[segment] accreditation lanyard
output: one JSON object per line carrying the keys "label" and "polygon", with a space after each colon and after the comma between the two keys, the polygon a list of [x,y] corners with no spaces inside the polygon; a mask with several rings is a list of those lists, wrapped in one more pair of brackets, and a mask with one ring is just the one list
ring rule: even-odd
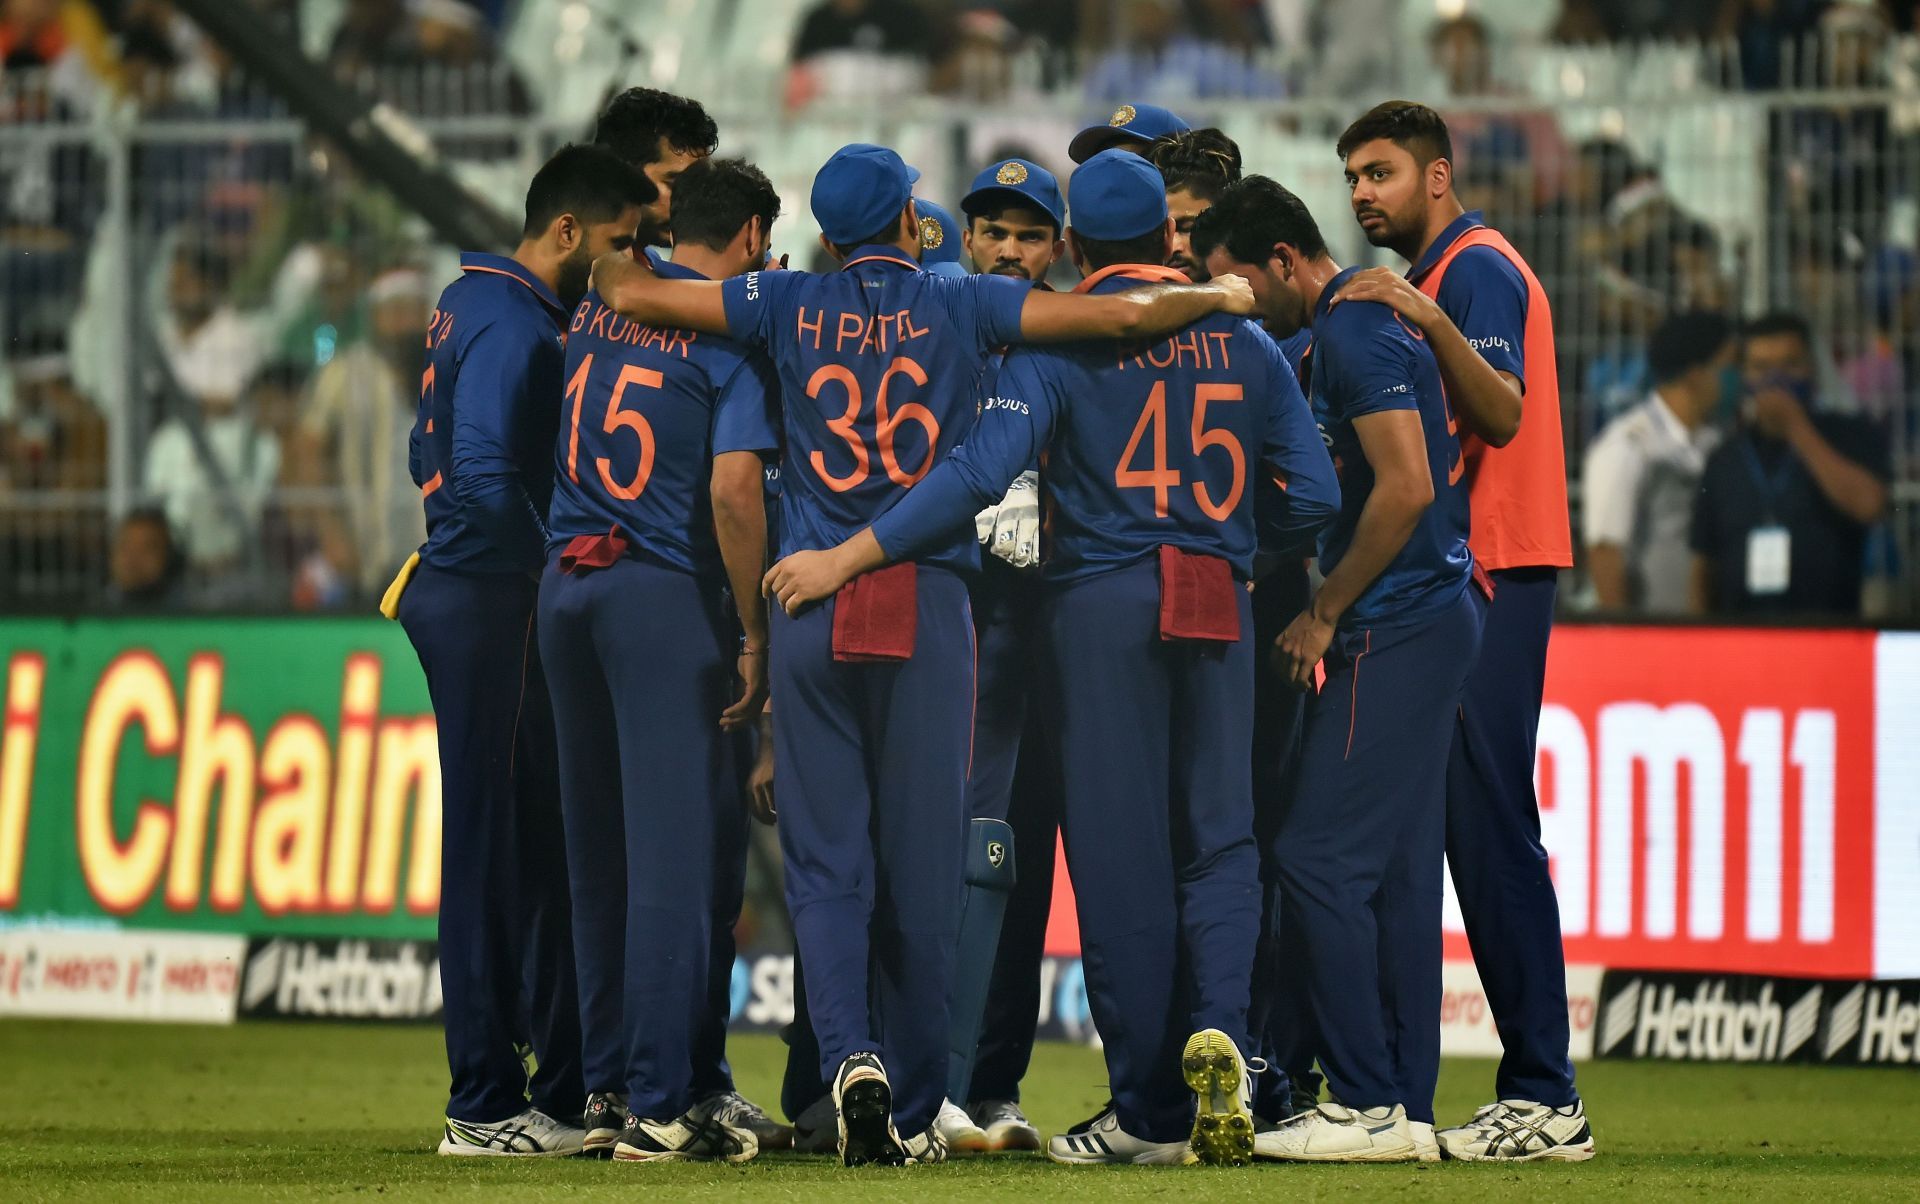
{"label": "accreditation lanyard", "polygon": [[1778,501],[1792,481],[1796,471],[1795,459],[1790,451],[1782,456],[1781,462],[1772,474],[1767,474],[1752,438],[1748,437],[1742,442],[1743,458],[1759,493],[1766,521],[1747,532],[1746,587],[1749,593],[1758,596],[1777,596],[1787,593],[1791,575],[1791,535],[1782,520]]}

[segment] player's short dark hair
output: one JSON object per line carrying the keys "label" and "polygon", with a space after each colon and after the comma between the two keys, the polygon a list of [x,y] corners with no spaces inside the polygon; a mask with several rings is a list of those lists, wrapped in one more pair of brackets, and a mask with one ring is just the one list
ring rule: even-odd
{"label": "player's short dark hair", "polygon": [[1145,156],[1159,170],[1168,193],[1184,190],[1203,200],[1214,203],[1222,190],[1242,177],[1242,155],[1236,143],[1218,128],[1202,128],[1160,137],[1147,148]]}
{"label": "player's short dark hair", "polygon": [[122,529],[138,525],[156,526],[166,538],[170,546],[173,541],[172,527],[164,509],[157,505],[139,505],[130,508],[122,515],[117,526]]}
{"label": "player's short dark hair", "polygon": [[1252,175],[1226,187],[1211,207],[1197,217],[1192,236],[1193,255],[1202,262],[1217,247],[1224,247],[1236,261],[1255,265],[1267,263],[1276,244],[1293,245],[1307,259],[1318,259],[1327,253],[1327,245],[1310,211],[1296,195],[1266,176]]}
{"label": "player's short dark hair", "polygon": [[713,153],[718,143],[717,126],[698,101],[655,89],[633,86],[612,99],[597,120],[593,140],[636,166],[643,167],[661,160],[661,143],[678,152],[704,157]]}
{"label": "player's short dark hair", "polygon": [[1778,310],[1768,312],[1746,323],[1741,333],[1744,339],[1750,340],[1758,338],[1788,335],[1798,338],[1806,349],[1811,351],[1814,344],[1812,327],[1806,318],[1792,311]]}
{"label": "player's short dark hair", "polygon": [[642,171],[603,146],[574,144],[562,147],[536,173],[527,191],[523,237],[539,235],[558,217],[569,213],[585,224],[596,224],[615,220],[627,206],[644,206],[656,200],[659,192]]}
{"label": "player's short dark hair", "polygon": [[1411,154],[1420,167],[1424,168],[1436,159],[1453,160],[1453,149],[1448,127],[1438,112],[1426,105],[1411,101],[1391,100],[1377,105],[1352,123],[1339,138],[1335,152],[1343,162],[1359,147],[1375,140],[1385,139]]}
{"label": "player's short dark hair", "polygon": [[1648,364],[1655,385],[1667,384],[1712,361],[1735,336],[1735,325],[1727,315],[1718,311],[1695,310],[1676,313],[1663,320],[1650,337],[1648,349]]}
{"label": "player's short dark hair", "polygon": [[672,190],[671,225],[676,242],[693,242],[717,251],[728,246],[752,217],[760,217],[763,227],[769,230],[781,211],[780,198],[765,174],[754,165],[740,158],[717,159],[707,158],[696,161],[680,175]]}
{"label": "player's short dark hair", "polygon": [[1052,229],[1055,240],[1059,238],[1061,231],[1053,216],[1036,203],[1020,198],[1016,194],[1006,193],[983,203],[976,209],[962,209],[970,224],[973,220],[985,220],[991,222],[1008,220],[1007,214],[1015,210],[1040,217],[1040,224]]}
{"label": "player's short dark hair", "polygon": [[838,243],[832,244],[836,252],[843,257],[849,256],[860,247],[871,245],[889,246],[900,241],[902,227],[899,214],[896,214],[887,226],[844,244]]}
{"label": "player's short dark hair", "polygon": [[1168,245],[1164,225],[1137,237],[1121,240],[1098,240],[1075,234],[1076,242],[1089,270],[1096,271],[1118,264],[1162,264],[1167,257]]}

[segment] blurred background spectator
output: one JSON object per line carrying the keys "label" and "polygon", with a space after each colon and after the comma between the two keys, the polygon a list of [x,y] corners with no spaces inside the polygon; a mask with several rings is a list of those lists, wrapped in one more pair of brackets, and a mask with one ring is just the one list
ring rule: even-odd
{"label": "blurred background spectator", "polygon": [[1742,354],[1745,394],[1737,430],[1708,460],[1697,500],[1690,539],[1695,554],[1691,605],[1695,613],[1745,617],[1771,614],[1851,619],[1860,616],[1868,530],[1886,515],[1890,471],[1885,438],[1871,423],[1853,416],[1820,411],[1815,394],[1814,351],[1811,327],[1795,313],[1774,313],[1753,321],[1745,331]]}
{"label": "blurred background spectator", "polygon": [[1734,324],[1717,311],[1692,311],[1669,317],[1654,330],[1647,354],[1654,386],[1650,395],[1607,425],[1587,452],[1581,476],[1588,500],[1581,523],[1589,576],[1601,609],[1678,616],[1688,610],[1690,571],[1689,533],[1699,484],[1709,454],[1721,439],[1716,422],[1731,399],[1736,343]]}
{"label": "blurred background spectator", "polygon": [[165,511],[157,507],[141,507],[128,511],[115,528],[109,564],[110,576],[102,602],[110,609],[133,611],[163,611],[183,608],[186,602],[182,588],[182,561]]}

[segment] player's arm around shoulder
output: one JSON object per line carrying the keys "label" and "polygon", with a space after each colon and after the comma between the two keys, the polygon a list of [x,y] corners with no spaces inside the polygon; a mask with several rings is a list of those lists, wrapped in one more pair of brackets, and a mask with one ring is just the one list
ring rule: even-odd
{"label": "player's arm around shoulder", "polygon": [[667,279],[655,274],[643,260],[625,252],[614,252],[595,260],[589,285],[610,309],[632,322],[652,326],[677,327],[722,336],[730,334],[723,281]]}
{"label": "player's arm around shoulder", "polygon": [[1149,338],[1170,334],[1214,313],[1246,315],[1254,308],[1251,288],[1245,279],[1227,274],[1200,285],[1161,283],[1106,293],[1061,294],[1036,289],[1029,291],[1020,315],[1020,342],[1041,343],[1103,338]]}

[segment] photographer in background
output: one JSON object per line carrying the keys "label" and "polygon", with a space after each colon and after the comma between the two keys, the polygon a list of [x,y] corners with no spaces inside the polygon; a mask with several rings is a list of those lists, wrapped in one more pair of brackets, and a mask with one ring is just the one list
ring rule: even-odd
{"label": "photographer in background", "polygon": [[1696,501],[1690,542],[1694,553],[1689,603],[1692,613],[1726,616],[1797,615],[1852,619],[1860,614],[1866,533],[1887,513],[1891,472],[1886,438],[1872,424],[1854,416],[1818,412],[1813,397],[1814,361],[1811,332],[1805,320],[1792,313],[1773,313],[1753,321],[1745,330],[1741,361],[1746,387],[1739,428],[1708,460]]}

